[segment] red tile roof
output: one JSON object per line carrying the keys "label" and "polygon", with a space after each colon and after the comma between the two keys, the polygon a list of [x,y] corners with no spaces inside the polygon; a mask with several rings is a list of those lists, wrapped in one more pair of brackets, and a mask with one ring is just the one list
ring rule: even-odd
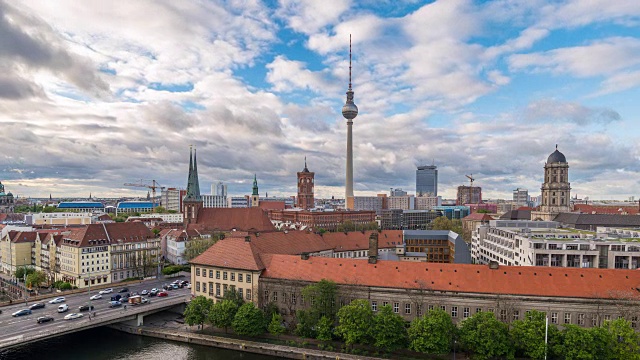
{"label": "red tile roof", "polygon": [[627,206],[605,205],[597,206],[585,204],[574,204],[574,211],[590,214],[621,214],[625,213],[629,215],[636,215],[640,214],[640,211],[637,206]]}
{"label": "red tile roof", "polygon": [[253,242],[247,242],[243,239],[237,238],[226,238],[217,242],[203,253],[195,258],[191,260],[191,264],[230,268],[237,269],[258,271],[265,268],[259,256],[259,251]]}
{"label": "red tile roof", "polygon": [[494,218],[486,213],[481,213],[475,212],[467,216],[462,219],[464,221],[487,221],[494,220]]}
{"label": "red tile roof", "polygon": [[[343,232],[328,232],[323,234],[323,239],[337,251],[365,250],[369,248],[369,237],[374,231],[367,231],[363,232],[359,231],[345,233]],[[403,242],[403,230],[383,230],[378,235],[378,248],[394,248]]]}
{"label": "red tile roof", "polygon": [[80,228],[74,228],[68,235],[64,235],[65,243],[72,246],[83,247],[101,244],[109,244],[121,242],[137,242],[154,237],[153,233],[141,222],[125,222],[121,223],[90,224]]}
{"label": "red tile roof", "polygon": [[35,241],[37,237],[38,233],[34,231],[24,232],[9,231],[9,235],[11,240],[11,242],[16,243],[35,242]]}
{"label": "red tile roof", "polygon": [[267,213],[263,210],[254,206],[253,208],[204,208],[199,210],[197,220],[195,224],[189,224],[188,228],[201,232],[214,231],[231,231],[234,229],[242,231],[259,232],[263,232],[276,231],[276,229],[269,219]]}
{"label": "red tile roof", "polygon": [[251,235],[251,240],[262,253],[295,254],[300,254],[306,252],[311,253],[330,250],[334,247],[329,244],[319,235],[312,232],[304,231],[288,231],[284,232],[261,233],[256,238],[256,234]]}
{"label": "red tile roof", "polygon": [[395,288],[421,288],[437,291],[446,291],[464,293],[475,293],[588,298],[608,298],[626,296],[640,297],[637,289],[640,285],[640,270],[560,268],[503,266],[494,270],[482,265],[408,262],[378,260],[377,264],[370,264],[365,260],[313,257],[303,261],[299,256],[271,254],[261,257],[266,267],[261,278],[285,279],[315,282],[325,279],[331,280],[339,284],[356,284],[364,286]]}

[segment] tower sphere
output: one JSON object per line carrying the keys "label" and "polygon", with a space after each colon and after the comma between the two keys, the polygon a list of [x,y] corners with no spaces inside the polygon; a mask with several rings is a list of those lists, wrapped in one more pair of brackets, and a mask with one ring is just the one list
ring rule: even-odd
{"label": "tower sphere", "polygon": [[358,114],[358,109],[356,105],[352,102],[347,102],[342,108],[342,114],[345,119],[349,120],[353,120]]}

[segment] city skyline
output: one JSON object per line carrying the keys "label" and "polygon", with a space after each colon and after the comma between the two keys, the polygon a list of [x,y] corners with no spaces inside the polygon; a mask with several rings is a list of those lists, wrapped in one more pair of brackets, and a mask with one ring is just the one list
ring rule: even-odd
{"label": "city skyline", "polygon": [[640,5],[631,2],[531,1],[496,1],[488,3],[465,1],[382,3],[339,1],[330,3],[284,1],[265,4],[139,2],[113,7],[103,3],[28,1],[12,4],[0,0],[0,65],[5,70],[0,78],[0,125],[5,132],[0,147],[0,181],[16,196],[29,197],[144,196],[147,190],[124,187],[123,183],[152,178],[164,187],[186,187],[189,144],[198,148],[200,181],[204,188],[223,180],[230,195],[250,194],[254,173],[258,178],[261,194],[288,196],[296,193],[296,173],[304,167],[304,156],[315,175],[316,198],[344,197],[346,125],[341,113],[349,74],[349,34],[353,34],[353,87],[360,112],[353,125],[353,174],[355,196],[374,195],[392,188],[415,189],[416,166],[434,164],[438,167],[438,194],[453,199],[458,186],[468,184],[465,175],[472,173],[485,198],[510,198],[514,188],[526,188],[533,197],[540,193],[545,161],[557,143],[569,162],[572,196],[624,200],[640,191],[640,146],[634,141],[640,108],[634,101],[640,94]]}

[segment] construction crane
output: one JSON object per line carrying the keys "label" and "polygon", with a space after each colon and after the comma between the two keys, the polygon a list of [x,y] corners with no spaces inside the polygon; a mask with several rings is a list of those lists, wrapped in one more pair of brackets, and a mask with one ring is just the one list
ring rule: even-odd
{"label": "construction crane", "polygon": [[472,203],[473,191],[473,183],[475,179],[473,178],[472,174],[468,175],[464,175],[470,180],[469,195],[469,200],[468,198],[469,203]]}
{"label": "construction crane", "polygon": [[[141,179],[138,183],[125,183],[124,186],[137,187],[141,187],[148,188],[152,190],[152,205],[154,209],[155,207],[156,189],[164,190],[167,187],[159,186],[161,185],[154,180],[145,180]],[[148,182],[151,182],[151,185],[148,184]]]}

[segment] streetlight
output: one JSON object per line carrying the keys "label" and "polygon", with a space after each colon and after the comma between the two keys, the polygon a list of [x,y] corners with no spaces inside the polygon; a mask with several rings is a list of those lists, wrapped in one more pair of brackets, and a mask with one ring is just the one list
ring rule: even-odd
{"label": "streetlight", "polygon": [[27,290],[26,281],[27,271],[26,262],[26,258],[24,258],[23,265],[24,269],[23,276],[24,286],[24,290],[25,304],[27,304]]}

